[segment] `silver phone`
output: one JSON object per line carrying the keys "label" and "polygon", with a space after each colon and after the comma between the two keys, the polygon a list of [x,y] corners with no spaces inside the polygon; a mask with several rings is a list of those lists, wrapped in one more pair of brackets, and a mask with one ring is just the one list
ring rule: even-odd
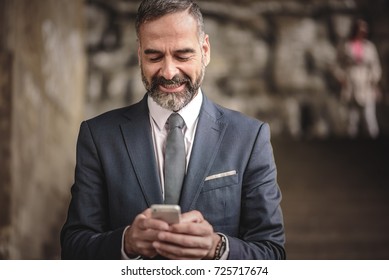
{"label": "silver phone", "polygon": [[180,223],[181,209],[179,205],[158,204],[155,204],[151,206],[152,214],[152,218],[162,220],[170,224]]}

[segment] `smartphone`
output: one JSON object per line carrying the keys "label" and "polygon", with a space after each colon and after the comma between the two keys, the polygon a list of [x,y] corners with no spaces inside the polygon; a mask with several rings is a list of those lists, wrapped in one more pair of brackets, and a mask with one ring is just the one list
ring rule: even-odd
{"label": "smartphone", "polygon": [[152,212],[152,218],[162,220],[170,224],[180,223],[181,209],[179,205],[158,204],[155,204],[151,206]]}

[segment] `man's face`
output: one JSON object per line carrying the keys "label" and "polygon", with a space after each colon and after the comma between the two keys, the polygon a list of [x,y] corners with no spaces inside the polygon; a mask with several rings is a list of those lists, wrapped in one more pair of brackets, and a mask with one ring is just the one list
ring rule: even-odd
{"label": "man's face", "polygon": [[198,29],[196,20],[185,11],[166,15],[154,21],[147,22],[141,25],[139,33],[139,40],[138,55],[142,73],[142,79],[145,86],[153,100],[163,107],[173,111],[178,111],[190,102],[197,93],[203,79],[205,67],[209,63],[210,48],[208,36],[205,36],[203,42],[200,41],[198,34]]}

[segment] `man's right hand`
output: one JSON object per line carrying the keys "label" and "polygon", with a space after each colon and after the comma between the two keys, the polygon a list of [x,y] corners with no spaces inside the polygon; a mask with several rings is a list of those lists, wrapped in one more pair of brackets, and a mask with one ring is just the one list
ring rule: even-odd
{"label": "man's right hand", "polygon": [[136,257],[140,255],[145,257],[152,258],[158,254],[152,244],[152,243],[158,239],[157,236],[160,231],[169,231],[169,226],[166,222],[159,220],[151,218],[151,209],[149,208],[137,216],[131,226],[126,230],[124,238],[124,246],[125,252],[129,258]]}

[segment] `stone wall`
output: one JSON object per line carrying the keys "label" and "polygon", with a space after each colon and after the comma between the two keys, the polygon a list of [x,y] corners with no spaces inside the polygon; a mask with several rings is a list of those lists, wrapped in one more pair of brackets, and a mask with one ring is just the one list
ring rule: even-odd
{"label": "stone wall", "polygon": [[12,103],[11,93],[11,77],[8,71],[11,65],[11,57],[4,50],[0,50],[0,157],[1,161],[0,176],[0,252],[0,259],[7,257],[8,255],[7,245],[9,241],[10,215],[10,207],[11,185],[11,123],[7,121],[10,120]]}
{"label": "stone wall", "polygon": [[50,259],[59,257],[59,229],[63,225],[68,204],[69,192],[73,177],[75,158],[75,143],[80,122],[83,117],[84,83],[85,79],[85,60],[83,44],[83,1],[51,0],[36,1],[22,0],[1,0],[0,4],[1,8],[0,27],[0,89],[1,93],[0,104],[0,148],[1,152],[0,195],[1,210],[0,235],[0,259]]}
{"label": "stone wall", "polygon": [[[347,37],[352,20],[359,15],[364,17],[370,22],[372,39],[379,51],[384,70],[383,77],[388,77],[389,31],[384,27],[388,25],[388,2],[381,0],[375,1],[375,5],[369,5],[369,1],[344,0],[336,1],[315,0],[307,1],[293,1],[270,0],[266,1],[198,1],[205,17],[206,31],[210,35],[211,47],[211,63],[207,68],[203,89],[210,98],[227,107],[242,111],[249,115],[268,121],[275,136],[281,135],[317,137],[344,136],[346,132],[346,106],[339,101],[339,86],[333,77],[333,69],[336,65],[337,46]],[[90,0],[87,4],[87,31],[88,66],[87,116],[93,116],[106,110],[132,103],[140,99],[144,92],[137,61],[136,37],[133,28],[135,16],[139,1],[117,1]],[[385,121],[388,113],[379,115],[379,120],[384,134],[389,134],[389,128]],[[382,79],[381,86],[387,101],[388,80]],[[388,112],[388,105],[382,104],[378,110]]]}

